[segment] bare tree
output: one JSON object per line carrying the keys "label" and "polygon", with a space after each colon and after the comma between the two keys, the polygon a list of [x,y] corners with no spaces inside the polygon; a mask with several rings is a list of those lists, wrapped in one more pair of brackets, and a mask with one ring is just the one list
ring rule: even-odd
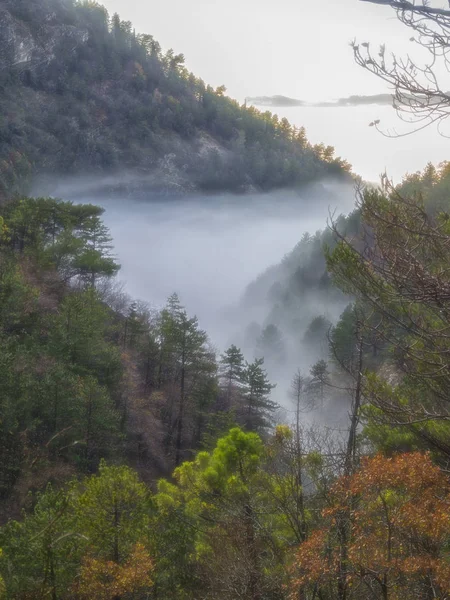
{"label": "bare tree", "polygon": [[403,58],[393,54],[389,56],[383,44],[374,53],[367,42],[359,43],[355,41],[352,45],[356,62],[361,66],[386,82],[393,89],[393,105],[402,121],[413,126],[403,133],[391,133],[381,130],[378,119],[372,123],[382,134],[391,137],[408,135],[435,123],[441,135],[445,135],[442,125],[450,114],[450,92],[446,77],[450,71],[450,11],[427,0],[360,0],[389,7],[394,10],[399,21],[412,31],[411,42],[424,48],[430,59],[422,63],[408,54]]}

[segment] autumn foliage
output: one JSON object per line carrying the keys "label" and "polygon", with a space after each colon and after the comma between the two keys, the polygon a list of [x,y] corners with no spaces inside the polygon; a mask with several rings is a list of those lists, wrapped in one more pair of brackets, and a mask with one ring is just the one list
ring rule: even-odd
{"label": "autumn foliage", "polygon": [[76,597],[82,600],[108,600],[147,591],[152,587],[153,583],[151,577],[153,566],[152,560],[142,544],[136,544],[131,555],[123,565],[112,561],[106,561],[91,557],[85,559],[81,569],[80,579],[75,589]]}
{"label": "autumn foliage", "polygon": [[[308,589],[324,598],[378,598],[386,600],[437,598],[445,600],[450,589],[450,483],[448,477],[433,464],[428,454],[413,453],[387,458],[380,455],[364,459],[359,470],[353,476],[339,479],[332,490],[329,505],[323,512],[324,526],[315,532],[300,547],[295,558],[291,598],[297,598]],[[344,588],[337,590],[337,583],[344,572]],[[347,535],[342,535],[344,525]],[[343,524],[343,515],[347,521]]]}

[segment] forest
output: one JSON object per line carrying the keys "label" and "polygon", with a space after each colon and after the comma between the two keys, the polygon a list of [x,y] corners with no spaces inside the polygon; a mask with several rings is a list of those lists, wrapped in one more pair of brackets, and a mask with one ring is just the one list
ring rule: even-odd
{"label": "forest", "polygon": [[268,190],[301,184],[328,175],[349,178],[350,165],[335,156],[333,147],[309,144],[304,128],[297,128],[268,111],[262,113],[250,106],[242,105],[226,96],[224,86],[214,89],[185,69],[183,55],[164,50],[150,34],[136,34],[130,22],[122,21],[117,14],[111,17],[99,3],[88,0],[3,0],[0,4],[0,139],[0,193],[2,197],[27,191],[26,185],[37,176],[101,175],[131,172],[145,192],[157,190],[161,191],[224,190],[236,192],[252,189]]}
{"label": "forest", "polygon": [[[303,237],[294,249],[249,286],[242,307],[261,297],[269,301],[265,327],[252,337],[253,353],[237,342],[219,351],[175,291],[159,309],[131,297],[116,283],[120,266],[102,206],[47,197],[27,197],[28,179],[46,170],[59,176],[72,170],[114,168],[114,162],[138,168],[144,147],[159,160],[164,153],[157,144],[193,139],[206,133],[232,153],[209,173],[211,156],[188,167],[202,169],[197,185],[240,189],[249,182],[264,189],[304,182],[327,172],[349,177],[347,164],[326,148],[312,147],[292,125],[233,102],[222,89],[212,90],[184,70],[182,56],[165,55],[151,36],[135,36],[131,25],[109,16],[96,2],[64,0],[2,1],[0,8],[2,59],[11,63],[0,72],[2,197],[0,208],[0,596],[6,600],[425,600],[450,598],[450,313],[450,163],[431,164],[394,186],[385,175],[378,187],[357,181],[357,204],[348,216],[331,217],[328,229]],[[382,50],[376,59],[367,46],[354,46],[356,61],[395,86],[394,107],[420,120],[446,119],[450,101],[439,89],[423,94],[419,71],[397,60],[389,66]],[[318,302],[301,340],[318,359],[306,368],[292,370],[288,410],[276,401],[270,365],[287,362],[282,335],[299,336],[299,308],[310,296],[331,298],[343,310],[331,321]],[[379,1],[392,7],[406,26],[419,30],[433,53],[450,27],[450,11],[397,0]],[[37,68],[17,68],[14,38],[7,33],[20,22],[24,37],[37,26],[43,46],[30,51]],[[336,410],[344,414],[345,426],[336,430],[313,420],[314,414]],[[64,25],[51,59],[42,60],[46,40]],[[103,97],[97,88],[116,76],[124,87]],[[45,114],[37,105],[25,115],[25,107],[43,98],[49,100]],[[68,134],[69,120],[78,132]],[[94,136],[96,118],[103,123]]]}

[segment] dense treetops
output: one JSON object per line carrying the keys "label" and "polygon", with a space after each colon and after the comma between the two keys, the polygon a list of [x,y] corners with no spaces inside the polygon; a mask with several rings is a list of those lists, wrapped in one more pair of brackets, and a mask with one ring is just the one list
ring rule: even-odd
{"label": "dense treetops", "polygon": [[313,147],[307,141],[304,129],[298,129],[269,112],[261,113],[251,107],[241,106],[226,96],[224,86],[215,90],[184,68],[184,56],[170,50],[165,53],[151,35],[136,35],[130,22],[121,21],[117,14],[112,16],[97,2],[68,0],[7,0],[2,3],[0,37],[0,90],[0,188],[2,195],[9,194],[23,185],[25,178],[35,173],[66,174],[100,173],[138,168],[134,175],[154,174],[146,179],[147,188],[172,188],[242,191],[253,186],[263,189],[293,186],[328,175],[342,176],[348,169],[346,162],[335,158],[333,148],[320,145]]}

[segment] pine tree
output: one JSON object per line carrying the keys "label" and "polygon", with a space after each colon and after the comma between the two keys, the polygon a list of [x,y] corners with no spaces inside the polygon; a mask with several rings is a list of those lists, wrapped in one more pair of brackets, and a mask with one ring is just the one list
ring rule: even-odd
{"label": "pine tree", "polygon": [[74,261],[74,266],[81,280],[89,284],[90,286],[95,287],[96,281],[99,277],[110,277],[116,274],[120,267],[111,255],[112,241],[108,228],[104,225],[98,216],[93,216],[85,222],[79,236],[83,243],[83,247]]}
{"label": "pine tree", "polygon": [[275,411],[279,408],[278,404],[270,400],[270,394],[275,385],[270,383],[266,372],[263,367],[264,363],[264,359],[260,358],[251,363],[245,362],[244,379],[246,386],[242,418],[246,428],[251,431],[263,432],[273,424],[273,416]]}
{"label": "pine tree", "polygon": [[328,365],[327,362],[321,359],[311,367],[310,371],[311,379],[308,388],[309,393],[312,398],[314,403],[318,401],[323,405],[325,398],[325,388],[328,383],[329,377]]}
{"label": "pine tree", "polygon": [[185,413],[185,408],[187,396],[187,385],[189,375],[199,367],[199,363],[203,361],[205,356],[207,337],[206,333],[199,329],[197,317],[189,318],[184,311],[178,318],[177,327],[174,332],[176,336],[175,345],[176,358],[179,366],[179,376],[180,390],[176,430],[175,453],[175,464],[178,465],[181,459]]}
{"label": "pine tree", "polygon": [[[208,339],[206,332],[200,329],[197,317],[190,318],[181,303],[177,294],[173,294],[168,300],[166,307],[161,313],[160,332],[160,359],[158,380],[161,387],[165,381],[176,385],[178,389],[177,410],[170,404],[167,417],[170,430],[174,421],[175,425],[174,443],[175,447],[175,464],[179,464],[181,458],[186,416],[186,405],[189,400],[197,400],[196,409],[203,410],[206,401],[204,384],[216,370],[215,358],[211,353],[207,345]],[[191,417],[198,422],[195,408]],[[197,425],[196,436],[200,436]],[[171,413],[176,412],[176,417]]]}
{"label": "pine tree", "polygon": [[238,394],[243,385],[244,365],[244,357],[240,349],[233,345],[231,345],[221,356],[219,373],[226,395],[226,410],[230,409],[232,404],[233,392],[235,389]]}
{"label": "pine tree", "polygon": [[272,324],[267,325],[263,330],[257,341],[257,355],[264,358],[266,364],[271,367],[276,367],[281,365],[285,362],[286,356],[286,351],[284,341],[281,333],[278,327]]}

